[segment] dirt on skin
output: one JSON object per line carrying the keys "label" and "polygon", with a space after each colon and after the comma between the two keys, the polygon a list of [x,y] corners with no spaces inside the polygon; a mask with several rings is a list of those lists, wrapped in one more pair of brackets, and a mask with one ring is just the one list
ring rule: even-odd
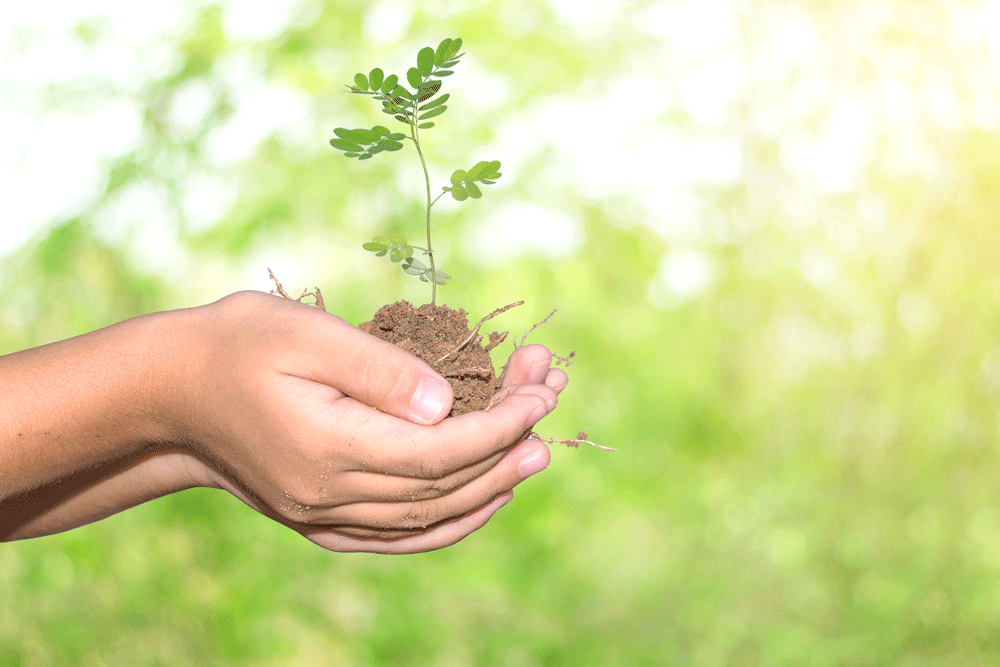
{"label": "dirt on skin", "polygon": [[394,344],[423,360],[450,382],[454,392],[454,403],[448,418],[469,412],[486,409],[492,396],[501,389],[502,380],[496,374],[488,351],[506,338],[506,333],[492,332],[486,345],[482,345],[483,335],[478,333],[478,326],[470,330],[467,315],[463,309],[453,310],[446,306],[434,306],[427,304],[414,308],[409,302],[402,301],[382,307],[371,320],[358,326],[362,331]]}

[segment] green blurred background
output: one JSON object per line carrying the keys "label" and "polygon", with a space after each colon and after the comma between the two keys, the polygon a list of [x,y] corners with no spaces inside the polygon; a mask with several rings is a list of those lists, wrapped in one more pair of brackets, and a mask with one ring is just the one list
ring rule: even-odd
{"label": "green blurred background", "polygon": [[179,493],[67,534],[0,546],[0,665],[415,665],[788,665],[1000,665],[1000,462],[996,453],[1000,386],[1000,3],[956,0],[807,2],[510,0],[503,2],[204,1],[59,3],[42,0],[4,11],[0,79],[0,196],[0,352],[10,352],[92,330],[146,312],[203,304],[240,289],[269,290],[267,266],[294,292],[319,284],[330,310],[358,324],[387,301],[427,301],[425,286],[359,248],[375,232],[418,234],[423,183],[412,149],[358,164],[326,145],[334,127],[384,123],[369,100],[342,93],[357,71],[406,72],[420,47],[461,36],[469,53],[446,84],[450,110],[425,137],[435,190],[454,168],[500,159],[505,177],[479,200],[436,206],[438,264],[455,277],[438,298],[477,317],[516,299],[528,301],[499,324],[517,333],[559,308],[532,340],[577,355],[568,390],[541,430],[555,438],[583,429],[618,453],[554,447],[550,470],[526,483],[486,527],[450,549],[408,557],[329,554],[216,490]]}

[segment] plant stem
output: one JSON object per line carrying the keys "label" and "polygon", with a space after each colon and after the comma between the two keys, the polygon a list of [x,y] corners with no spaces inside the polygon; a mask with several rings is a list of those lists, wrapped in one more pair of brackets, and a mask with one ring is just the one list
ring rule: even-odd
{"label": "plant stem", "polygon": [[432,306],[436,306],[436,293],[437,277],[431,239],[431,208],[432,204],[428,169],[420,145],[417,127],[417,113],[415,104],[413,119],[411,122],[411,128],[412,138],[415,144],[424,171],[427,197],[426,220],[427,254],[430,259],[432,294]]}

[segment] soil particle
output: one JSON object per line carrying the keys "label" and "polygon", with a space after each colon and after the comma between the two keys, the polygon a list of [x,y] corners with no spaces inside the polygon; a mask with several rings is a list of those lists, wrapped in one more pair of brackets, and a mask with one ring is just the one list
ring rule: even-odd
{"label": "soil particle", "polygon": [[[492,396],[501,388],[501,379],[497,377],[487,348],[482,345],[483,336],[477,333],[470,338],[468,318],[464,310],[453,310],[446,306],[422,305],[418,310],[405,300],[381,307],[371,321],[362,323],[359,328],[367,333],[394,344],[422,359],[451,383],[454,393],[454,405],[448,416],[452,417],[469,412],[486,409]],[[490,342],[498,341],[500,334],[494,333],[489,336]]]}

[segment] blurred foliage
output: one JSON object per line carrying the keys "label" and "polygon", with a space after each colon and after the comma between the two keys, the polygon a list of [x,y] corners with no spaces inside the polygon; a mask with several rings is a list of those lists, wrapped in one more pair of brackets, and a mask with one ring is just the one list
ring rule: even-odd
{"label": "blurred foliage", "polygon": [[[772,3],[740,16],[739,50],[748,88],[720,128],[745,156],[739,182],[701,187],[698,233],[674,235],[653,223],[661,213],[626,194],[595,198],[570,182],[545,180],[552,150],[541,149],[514,171],[499,198],[540,201],[578,216],[583,241],[571,255],[524,254],[483,266],[460,243],[494,201],[457,208],[436,231],[452,276],[445,299],[475,315],[524,297],[528,305],[503,316],[515,335],[558,307],[559,313],[531,338],[561,353],[577,350],[571,385],[541,430],[558,438],[588,427],[591,437],[621,451],[554,450],[551,469],[527,483],[487,527],[451,549],[409,557],[329,554],[218,492],[193,489],[69,533],[0,548],[0,665],[788,665],[983,665],[1000,661],[1000,509],[997,402],[1000,398],[1000,197],[1000,142],[993,127],[940,123],[913,109],[918,145],[935,158],[933,170],[901,169],[891,156],[904,142],[890,132],[875,137],[861,182],[838,190],[813,189],[787,156],[790,143],[830,120],[825,97],[879,88],[881,72],[907,62],[918,85],[933,75],[953,86],[960,102],[975,91],[966,74],[976,57],[941,26],[977,7],[970,2],[897,2],[854,3]],[[421,192],[395,163],[373,161],[362,169],[325,145],[334,122],[372,120],[341,86],[370,62],[407,62],[418,46],[460,34],[482,68],[512,84],[505,104],[469,112],[456,92],[450,122],[427,147],[431,165],[472,165],[506,118],[545,100],[575,98],[662,54],[663,43],[618,21],[595,36],[572,28],[542,1],[449,5],[445,19],[418,5],[403,38],[376,43],[365,35],[367,2],[309,3],[280,34],[255,41],[227,35],[224,6],[197,5],[175,40],[173,66],[130,93],[143,110],[140,143],[107,163],[104,192],[3,261],[0,283],[0,351],[7,352],[78,334],[151,310],[193,305],[264,282],[273,259],[296,266],[295,276],[280,275],[289,291],[320,284],[330,309],[357,324],[387,300],[424,298],[422,287],[386,271],[357,248],[374,231],[405,234],[421,216]],[[217,149],[254,75],[310,101],[309,113],[295,132],[275,131],[237,151]],[[149,192],[174,235],[175,253],[161,270],[132,230],[109,241],[100,221],[136,193]],[[787,17],[817,27],[822,41],[811,70],[782,67],[768,47],[768,26]],[[694,249],[711,269],[708,283],[692,293],[672,292],[664,273],[676,251]],[[53,103],[118,94],[98,80],[38,92]],[[200,180],[234,196],[208,221],[187,194]],[[763,131],[768,104],[791,109],[819,95],[813,113]],[[207,111],[193,126],[176,120],[176,105],[194,91],[207,92]],[[684,134],[703,131],[705,122],[674,108],[654,121]],[[67,36],[97,48],[115,32],[87,22]],[[625,16],[672,3],[652,1],[629,4]]]}

